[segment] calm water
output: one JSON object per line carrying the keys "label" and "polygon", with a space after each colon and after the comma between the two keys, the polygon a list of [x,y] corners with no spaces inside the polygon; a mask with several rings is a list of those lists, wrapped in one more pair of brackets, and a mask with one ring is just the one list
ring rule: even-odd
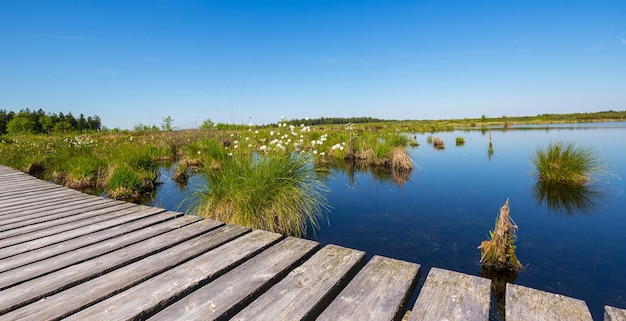
{"label": "calm water", "polygon": [[[331,191],[327,196],[333,210],[318,232],[309,237],[323,244],[335,244],[366,251],[368,256],[381,255],[422,264],[422,281],[431,267],[435,266],[474,275],[481,275],[479,243],[486,239],[505,200],[510,198],[511,216],[518,227],[517,256],[527,268],[508,278],[510,282],[581,299],[587,302],[595,320],[602,320],[604,304],[626,309],[626,212],[625,182],[621,179],[626,177],[626,122],[593,124],[512,127],[507,131],[492,129],[493,153],[488,153],[489,133],[479,131],[460,131],[432,134],[443,139],[446,144],[445,150],[434,150],[427,142],[427,135],[415,135],[420,146],[409,151],[417,166],[409,181],[399,186],[391,178],[360,171],[351,173],[334,169],[326,182]],[[560,210],[537,200],[533,192],[534,180],[530,158],[534,149],[559,141],[572,141],[595,148],[610,173],[601,177],[597,185],[603,194],[594,199],[598,206],[569,212]],[[180,205],[204,181],[199,177],[192,177],[186,189],[168,181],[169,173],[165,168],[161,179],[167,183],[159,186],[155,198],[148,204],[184,211],[187,204]],[[495,303],[491,310],[493,320],[503,319]],[[457,135],[465,138],[464,146],[454,146]]]}

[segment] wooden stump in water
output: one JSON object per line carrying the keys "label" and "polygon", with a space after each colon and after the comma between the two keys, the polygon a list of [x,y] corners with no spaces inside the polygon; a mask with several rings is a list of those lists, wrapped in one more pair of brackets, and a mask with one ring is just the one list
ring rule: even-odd
{"label": "wooden stump in water", "polygon": [[510,216],[509,200],[507,199],[505,203],[500,210],[499,216],[496,220],[495,230],[490,233],[492,239],[483,241],[478,248],[481,250],[481,264],[486,267],[492,268],[498,270],[518,270],[522,268],[522,265],[517,258],[515,252],[515,243],[517,226],[512,223]]}

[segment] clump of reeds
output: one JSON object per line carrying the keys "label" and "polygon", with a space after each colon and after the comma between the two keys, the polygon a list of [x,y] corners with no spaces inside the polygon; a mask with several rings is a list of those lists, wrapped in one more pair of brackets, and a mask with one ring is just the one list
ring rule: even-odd
{"label": "clump of reeds", "polygon": [[98,184],[98,181],[105,173],[106,166],[101,159],[92,154],[90,155],[79,155],[70,159],[64,163],[65,174],[61,176],[63,185],[74,189],[82,190],[94,187]]}
{"label": "clump of reeds", "polygon": [[490,240],[483,241],[478,248],[481,250],[481,264],[485,267],[497,270],[518,270],[522,268],[522,265],[517,258],[515,253],[516,247],[515,243],[517,226],[511,221],[510,214],[509,201],[508,198],[500,210],[499,216],[497,217],[494,231],[490,231]]}
{"label": "clump of reeds", "polygon": [[395,147],[392,151],[392,166],[394,171],[401,172],[409,172],[413,170],[414,164],[413,160],[409,156],[405,147]]}
{"label": "clump of reeds", "polygon": [[148,192],[154,190],[154,183],[157,177],[156,169],[148,169],[133,167],[127,164],[121,163],[116,165],[112,165],[109,171],[109,176],[107,179],[107,193],[110,198],[128,200],[138,199],[142,193]]}
{"label": "clump of reeds", "polygon": [[463,145],[465,144],[465,140],[464,137],[458,136],[460,137],[456,137],[456,145],[458,146]]}
{"label": "clump of reeds", "polygon": [[439,149],[441,149],[445,148],[444,143],[442,139],[438,137],[434,137],[432,140],[432,144],[434,148]]}
{"label": "clump of reeds", "polygon": [[555,183],[574,187],[584,185],[590,182],[593,174],[601,169],[601,163],[594,149],[571,142],[562,143],[558,142],[555,144],[549,144],[547,148],[535,150],[532,158],[532,162],[535,168],[537,177],[541,181],[549,183]]}
{"label": "clump of reeds", "polygon": [[200,205],[195,209],[198,215],[230,223],[296,236],[303,236],[309,226],[315,229],[324,209],[328,207],[325,196],[326,188],[322,181],[316,174],[316,169],[305,154],[287,153],[269,153],[265,155],[239,156],[230,158],[222,164],[219,170],[205,170],[207,189],[199,193]]}
{"label": "clump of reeds", "polygon": [[188,163],[184,162],[179,162],[176,167],[174,174],[171,179],[177,182],[185,182],[189,179],[189,175],[188,173],[189,167]]}

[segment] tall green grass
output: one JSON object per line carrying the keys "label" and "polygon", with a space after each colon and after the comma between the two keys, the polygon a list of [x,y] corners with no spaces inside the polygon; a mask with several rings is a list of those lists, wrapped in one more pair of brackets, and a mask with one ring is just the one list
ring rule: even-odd
{"label": "tall green grass", "polygon": [[238,156],[232,157],[223,163],[219,170],[205,170],[207,188],[198,195],[200,202],[196,210],[198,215],[230,223],[296,236],[301,236],[306,233],[308,224],[314,229],[318,227],[318,222],[328,205],[325,195],[326,187],[318,175],[309,157],[300,153],[269,153],[264,155]]}
{"label": "tall green grass", "polygon": [[585,146],[572,142],[558,142],[554,144],[550,143],[547,148],[540,148],[535,150],[532,157],[532,162],[535,168],[538,179],[543,182],[560,184],[570,186],[579,186],[591,182],[593,174],[601,170],[601,161],[597,155],[597,151],[590,147]]}

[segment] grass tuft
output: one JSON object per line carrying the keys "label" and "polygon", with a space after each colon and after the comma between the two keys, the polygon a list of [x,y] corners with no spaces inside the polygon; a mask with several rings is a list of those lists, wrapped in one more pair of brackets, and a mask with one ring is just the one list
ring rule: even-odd
{"label": "grass tuft", "polygon": [[207,189],[199,193],[200,204],[196,209],[198,215],[230,223],[296,236],[306,235],[307,225],[316,230],[320,218],[328,205],[325,195],[326,189],[310,160],[305,154],[293,153],[270,153],[272,154],[233,157],[223,163],[219,170],[206,170]]}
{"label": "grass tuft", "polygon": [[593,174],[601,170],[601,163],[596,151],[592,148],[580,145],[576,143],[570,142],[562,143],[558,142],[555,144],[549,144],[547,148],[535,150],[532,158],[532,162],[535,168],[538,179],[541,181],[552,184],[560,184],[573,187],[584,185],[591,182]]}

